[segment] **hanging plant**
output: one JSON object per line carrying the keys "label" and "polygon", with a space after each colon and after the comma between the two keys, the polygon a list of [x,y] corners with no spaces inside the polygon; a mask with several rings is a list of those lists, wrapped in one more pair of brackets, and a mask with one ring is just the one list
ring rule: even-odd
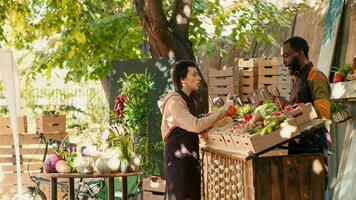
{"label": "hanging plant", "polygon": [[341,123],[351,118],[352,118],[351,107],[349,104],[345,103],[341,103],[331,102],[331,112],[332,118],[335,122],[340,123]]}

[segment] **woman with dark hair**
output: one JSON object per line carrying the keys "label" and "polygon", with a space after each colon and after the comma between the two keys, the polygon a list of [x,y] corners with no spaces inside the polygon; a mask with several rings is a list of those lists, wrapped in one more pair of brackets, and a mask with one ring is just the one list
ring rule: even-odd
{"label": "woman with dark hair", "polygon": [[199,152],[199,141],[198,134],[209,127],[217,121],[227,116],[227,110],[232,104],[227,101],[220,111],[205,117],[199,118],[195,103],[191,96],[192,93],[199,90],[201,78],[198,73],[196,63],[189,61],[179,61],[173,65],[171,75],[173,83],[175,87],[175,91],[168,94],[158,103],[162,114],[162,120],[161,129],[162,137],[165,143],[164,156],[164,164],[166,184],[166,199],[173,200],[200,200],[200,175]]}

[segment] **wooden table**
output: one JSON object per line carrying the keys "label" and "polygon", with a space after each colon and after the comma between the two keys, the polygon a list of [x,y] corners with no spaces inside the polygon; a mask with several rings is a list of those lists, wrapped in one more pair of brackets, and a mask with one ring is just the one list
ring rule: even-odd
{"label": "wooden table", "polygon": [[139,176],[140,178],[140,182],[142,182],[142,172],[134,172],[132,173],[110,173],[106,174],[98,173],[91,174],[71,173],[53,173],[43,174],[47,177],[51,179],[51,200],[57,200],[57,179],[60,178],[68,178],[69,180],[69,198],[70,200],[74,200],[75,198],[74,181],[75,178],[108,178],[109,180],[108,191],[108,199],[110,200],[114,200],[114,195],[115,191],[114,186],[114,178],[117,177],[121,177],[122,181],[122,198],[123,200],[127,200],[128,199],[127,188],[127,177],[130,176]]}

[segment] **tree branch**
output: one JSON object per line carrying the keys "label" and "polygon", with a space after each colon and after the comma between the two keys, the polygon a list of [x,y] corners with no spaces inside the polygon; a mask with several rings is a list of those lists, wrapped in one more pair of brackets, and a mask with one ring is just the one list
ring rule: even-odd
{"label": "tree branch", "polygon": [[140,19],[143,26],[147,34],[148,40],[151,48],[151,52],[155,55],[160,57],[169,56],[169,52],[175,54],[172,48],[172,42],[169,37],[168,22],[166,18],[163,13],[162,4],[161,0],[134,0],[135,6]]}
{"label": "tree branch", "polygon": [[174,31],[176,35],[182,42],[186,42],[188,40],[189,32],[189,24],[191,16],[192,4],[192,0],[175,0],[174,4],[172,18],[171,16],[170,22]]}

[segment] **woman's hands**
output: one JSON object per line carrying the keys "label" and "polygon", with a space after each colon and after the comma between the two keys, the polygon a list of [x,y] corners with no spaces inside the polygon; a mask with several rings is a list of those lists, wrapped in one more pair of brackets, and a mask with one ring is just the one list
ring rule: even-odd
{"label": "woman's hands", "polygon": [[237,111],[235,107],[233,106],[233,102],[231,100],[232,95],[233,94],[229,93],[226,98],[224,106],[224,110],[226,110],[226,112],[227,116],[232,117]]}

